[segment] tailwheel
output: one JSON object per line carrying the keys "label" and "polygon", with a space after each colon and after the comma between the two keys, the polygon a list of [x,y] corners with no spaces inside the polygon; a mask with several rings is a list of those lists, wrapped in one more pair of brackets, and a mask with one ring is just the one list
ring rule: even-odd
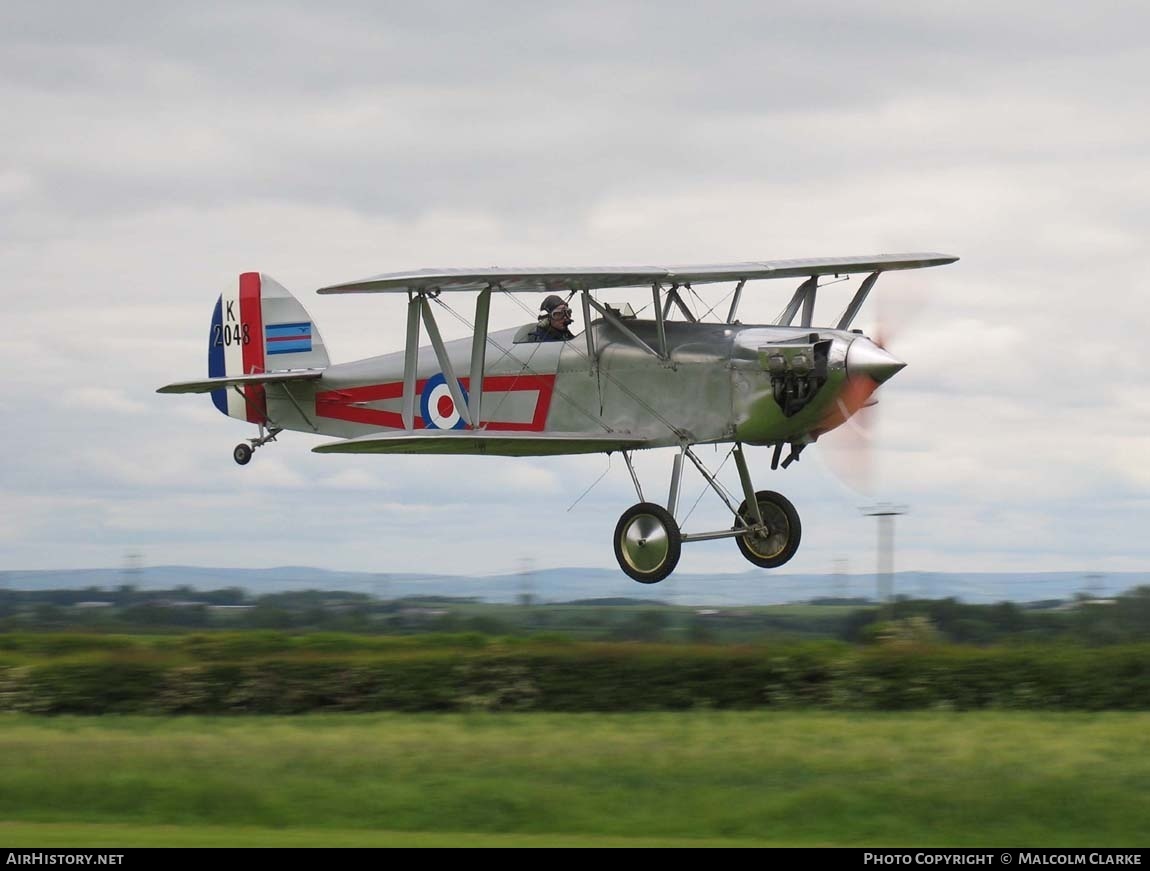
{"label": "tailwheel", "polygon": [[639,583],[652,584],[661,581],[673,571],[680,559],[682,539],[680,529],[673,516],[664,508],[656,504],[643,502],[630,507],[621,517],[615,529],[614,546],[617,561],[624,572]]}
{"label": "tailwheel", "polygon": [[776,491],[757,491],[755,496],[763,522],[763,528],[755,531],[756,519],[745,499],[738,509],[738,515],[746,526],[753,528],[751,532],[737,537],[738,547],[746,559],[759,567],[770,568],[781,566],[791,559],[799,547],[801,536],[801,525],[798,513],[791,502]]}
{"label": "tailwheel", "polygon": [[252,458],[255,449],[261,447],[267,443],[275,441],[278,434],[283,431],[283,427],[271,426],[265,431],[264,424],[259,424],[259,437],[253,439],[249,439],[247,443],[239,443],[233,450],[233,458],[238,465],[247,465]]}

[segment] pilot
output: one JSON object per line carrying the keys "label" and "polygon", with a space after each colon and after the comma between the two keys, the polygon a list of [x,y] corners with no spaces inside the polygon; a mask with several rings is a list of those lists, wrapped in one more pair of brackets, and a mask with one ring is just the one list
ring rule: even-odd
{"label": "pilot", "polygon": [[565,341],[575,338],[568,327],[573,321],[569,305],[559,295],[549,295],[541,304],[538,326],[527,336],[527,341],[534,342]]}

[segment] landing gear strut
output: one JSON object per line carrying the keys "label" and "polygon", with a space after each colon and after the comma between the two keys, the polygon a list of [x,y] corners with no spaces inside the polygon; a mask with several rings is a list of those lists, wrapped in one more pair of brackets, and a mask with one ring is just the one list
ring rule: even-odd
{"label": "landing gear strut", "polygon": [[[788,562],[797,551],[801,538],[801,523],[797,512],[789,500],[774,491],[754,491],[740,443],[732,448],[745,498],[736,509],[731,496],[696,456],[689,445],[684,445],[675,459],[667,508],[645,501],[627,451],[623,455],[641,501],[623,513],[614,531],[614,551],[621,569],[632,579],[645,584],[657,583],[667,577],[677,565],[684,542],[733,537],[744,557],[754,565],[764,568],[775,568]],[[683,534],[675,518],[684,457],[690,460],[732,513],[735,523],[730,529],[692,534]]]}
{"label": "landing gear strut", "polygon": [[233,458],[236,463],[242,466],[250,462],[255,449],[275,440],[277,435],[284,430],[280,427],[271,427],[265,432],[264,425],[259,424],[259,436],[244,443],[237,444],[233,450]]}

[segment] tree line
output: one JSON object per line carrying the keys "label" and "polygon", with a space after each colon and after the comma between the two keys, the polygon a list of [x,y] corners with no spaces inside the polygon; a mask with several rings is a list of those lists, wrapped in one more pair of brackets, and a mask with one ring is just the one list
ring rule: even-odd
{"label": "tree line", "polygon": [[673,642],[732,644],[774,640],[832,639],[860,645],[901,638],[918,641],[976,645],[1022,642],[1070,641],[1094,645],[1130,643],[1150,639],[1150,587],[1139,587],[1107,600],[1079,598],[1031,603],[966,604],[956,599],[900,599],[881,605],[863,600],[820,600],[802,605],[700,608],[625,599],[604,599],[565,603],[490,604],[471,598],[426,597],[384,600],[360,592],[317,590],[254,594],[237,587],[204,591],[185,586],[150,591],[123,584],[115,589],[0,590],[0,631],[182,632],[221,629],[267,629],[298,632],[327,631],[385,635],[461,632],[513,637],[544,633],[579,640]]}

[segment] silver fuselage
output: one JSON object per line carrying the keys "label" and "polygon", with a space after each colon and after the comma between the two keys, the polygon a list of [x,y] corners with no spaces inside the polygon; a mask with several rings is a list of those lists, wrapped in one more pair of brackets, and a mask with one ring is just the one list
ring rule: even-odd
{"label": "silver fuselage", "polygon": [[[604,319],[591,322],[592,343],[582,334],[566,342],[514,343],[522,328],[489,333],[479,429],[543,433],[585,433],[624,432],[643,439],[647,447],[732,441],[758,445],[809,441],[818,436],[846,379],[848,349],[853,342],[871,343],[858,333],[824,328],[676,322],[665,322],[666,360],[651,353]],[[402,428],[405,355],[403,351],[328,367],[316,382],[267,386],[268,423],[287,429],[347,439]],[[434,390],[435,379],[443,380],[439,362],[430,347],[422,347],[417,359],[415,429],[461,427],[445,389]],[[455,374],[468,372],[473,340],[469,338],[444,343]],[[628,319],[625,325],[649,347],[659,344],[654,320]],[[784,378],[797,384],[801,397],[783,400],[792,387],[782,387]],[[785,362],[776,349],[789,349]],[[817,377],[802,368],[817,367]],[[808,359],[817,348],[817,360]]]}

